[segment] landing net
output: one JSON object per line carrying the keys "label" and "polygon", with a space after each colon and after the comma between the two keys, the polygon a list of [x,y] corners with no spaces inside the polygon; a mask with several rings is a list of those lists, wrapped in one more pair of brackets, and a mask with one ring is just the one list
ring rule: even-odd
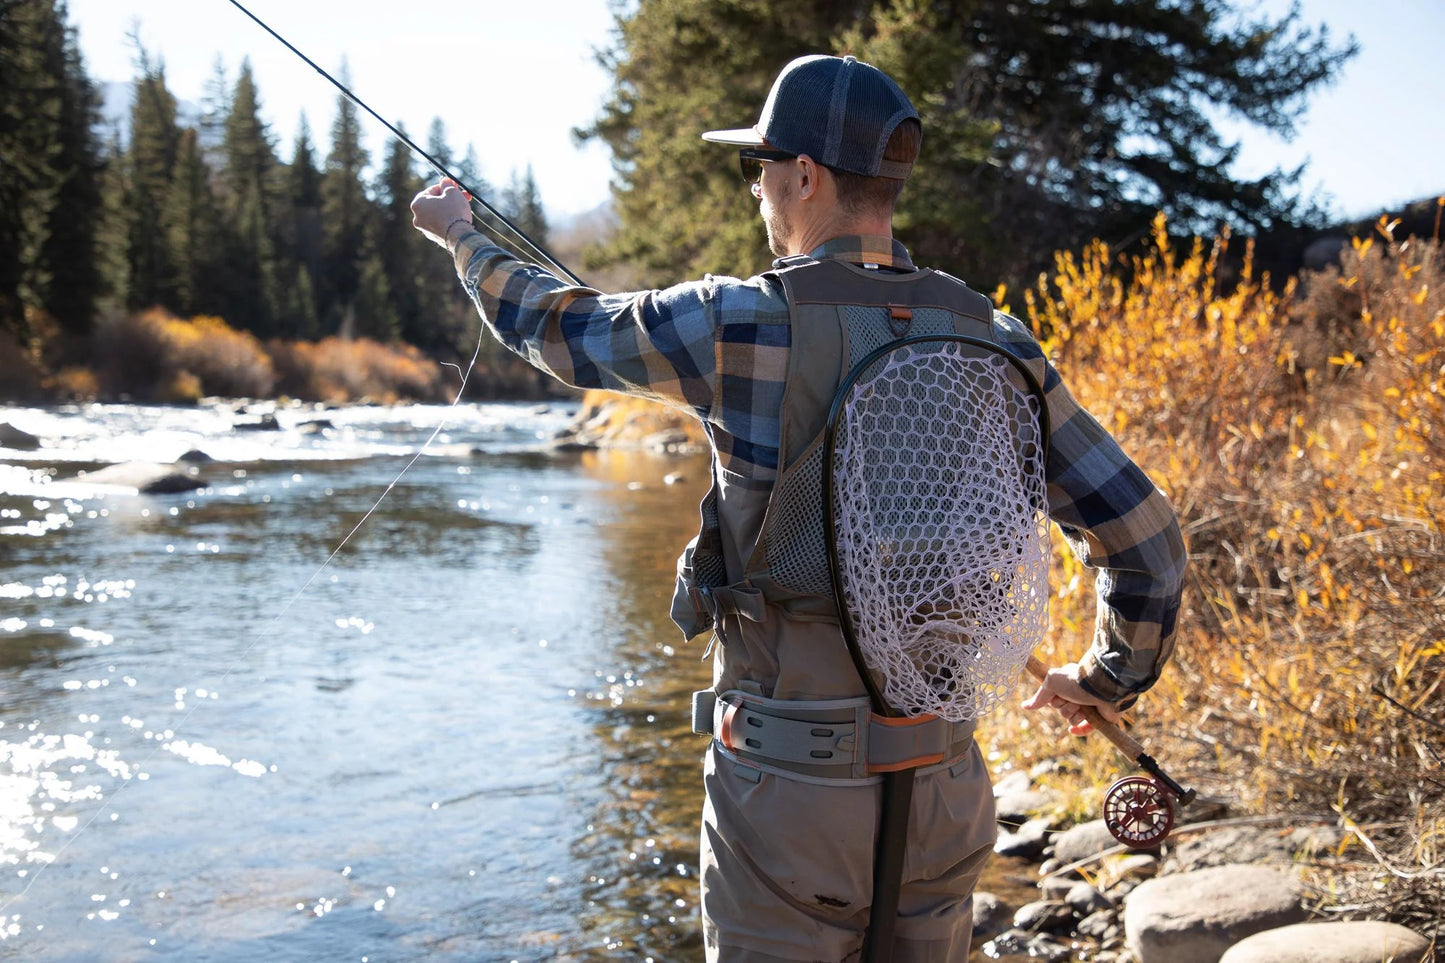
{"label": "landing net", "polygon": [[908,717],[931,712],[952,721],[971,720],[989,711],[1006,696],[1047,628],[1049,546],[1039,401],[1007,359],[996,352],[952,340],[896,347],[864,371],[839,402],[831,467],[835,566],[857,649],[889,707]]}

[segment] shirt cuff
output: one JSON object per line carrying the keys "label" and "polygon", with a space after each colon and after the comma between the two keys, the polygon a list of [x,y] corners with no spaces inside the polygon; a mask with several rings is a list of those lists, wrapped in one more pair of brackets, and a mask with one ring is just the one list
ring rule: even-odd
{"label": "shirt cuff", "polygon": [[466,267],[476,252],[483,247],[492,246],[486,236],[473,228],[468,228],[457,232],[454,238],[449,238],[456,271],[459,277],[464,279]]}
{"label": "shirt cuff", "polygon": [[1121,710],[1131,708],[1141,694],[1123,685],[1107,672],[1092,650],[1079,659],[1080,668],[1079,683],[1091,695],[1112,703]]}

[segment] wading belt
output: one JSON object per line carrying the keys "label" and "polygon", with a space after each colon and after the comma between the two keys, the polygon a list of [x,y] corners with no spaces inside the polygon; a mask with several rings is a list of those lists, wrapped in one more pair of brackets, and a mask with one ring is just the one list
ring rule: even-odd
{"label": "wading belt", "polygon": [[791,701],[770,699],[735,689],[719,694],[709,688],[693,693],[693,731],[713,736],[722,747],[759,768],[823,780],[868,780],[887,772],[930,766],[955,760],[970,750],[975,729],[974,721],[954,723],[932,716],[913,718],[889,718],[873,714],[867,697],[826,701]]}

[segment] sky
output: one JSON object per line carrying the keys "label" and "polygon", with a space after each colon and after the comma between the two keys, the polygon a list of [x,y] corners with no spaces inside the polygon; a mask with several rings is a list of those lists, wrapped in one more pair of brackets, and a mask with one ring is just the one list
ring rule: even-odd
{"label": "sky", "polygon": [[[608,0],[482,0],[447,5],[345,0],[241,0],[244,6],[335,77],[346,63],[354,93],[424,147],[432,118],[441,117],[456,152],[475,147],[483,176],[496,188],[530,165],[549,216],[564,217],[594,209],[609,197],[609,152],[598,142],[577,146],[571,131],[594,121],[608,92],[609,76],[595,61],[594,52],[611,44],[613,23]],[[1439,41],[1445,37],[1445,0],[1298,0],[1305,22],[1326,25],[1337,41],[1353,34],[1362,47],[1335,85],[1315,93],[1296,137],[1289,142],[1246,126],[1224,123],[1221,128],[1244,145],[1234,174],[1245,177],[1308,163],[1302,184],[1339,216],[1364,217],[1400,203],[1445,192],[1445,114],[1440,109],[1445,83],[1439,71]],[[244,58],[249,60],[280,157],[288,160],[302,112],[324,153],[339,91],[226,0],[67,0],[89,75],[97,82],[129,80],[135,75],[134,50],[126,37],[137,24],[144,47],[165,63],[168,86],[178,98],[198,103],[219,59],[232,83]],[[362,116],[373,158],[378,160],[388,133],[373,118]],[[1278,17],[1291,0],[1239,0],[1235,6]]]}

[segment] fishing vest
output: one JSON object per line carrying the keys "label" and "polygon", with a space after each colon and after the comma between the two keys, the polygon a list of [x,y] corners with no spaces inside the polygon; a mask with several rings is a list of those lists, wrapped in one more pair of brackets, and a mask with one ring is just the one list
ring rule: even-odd
{"label": "fishing vest", "polygon": [[847,374],[877,348],[907,336],[957,334],[1003,346],[994,325],[992,301],[945,273],[928,269],[902,273],[866,268],[841,260],[800,257],[765,275],[781,282],[790,311],[791,341],[780,419],[779,472],[771,488],[761,489],[720,477],[714,462],[712,485],[701,506],[701,529],[680,558],[671,616],[689,638],[710,628],[730,613],[760,620],[762,603],[780,606],[791,619],[837,623],[839,618],[834,598],[823,523],[824,431],[832,402]]}

